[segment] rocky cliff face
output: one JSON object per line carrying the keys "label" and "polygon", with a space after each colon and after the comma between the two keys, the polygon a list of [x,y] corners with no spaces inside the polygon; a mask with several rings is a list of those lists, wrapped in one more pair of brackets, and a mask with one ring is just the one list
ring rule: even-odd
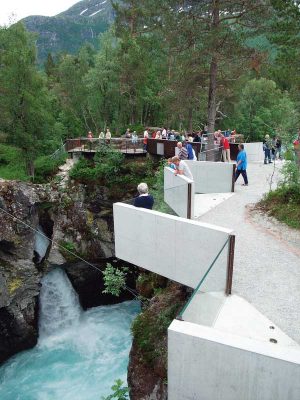
{"label": "rocky cliff face", "polygon": [[[112,296],[102,296],[103,282],[101,273],[93,270],[84,263],[79,263],[74,254],[78,255],[92,262],[100,262],[100,268],[105,268],[105,261],[114,255],[112,203],[106,188],[92,188],[82,185],[72,185],[63,189],[55,186],[41,185],[35,185],[14,181],[0,181],[0,339],[0,362],[4,361],[17,352],[31,347],[36,344],[38,335],[37,326],[38,297],[40,289],[40,281],[43,274],[53,267],[60,266],[65,267],[74,286],[78,291],[83,306],[86,307],[110,303],[116,301]],[[30,227],[37,230],[38,226],[42,228],[46,235],[57,243],[48,247],[47,258],[41,262],[34,252],[35,244],[35,233]],[[130,298],[125,294],[124,299]]]}
{"label": "rocky cliff face", "polygon": [[[39,285],[41,274],[33,261],[35,236],[32,230],[19,221],[23,221],[27,224],[36,228],[39,222],[38,206],[47,195],[42,187],[38,186],[34,188],[30,185],[19,182],[9,181],[10,182],[0,181],[0,206],[3,211],[0,210],[0,326],[0,363],[18,351],[32,347],[37,342],[37,300],[39,292]],[[6,212],[13,214],[17,219],[11,218]]]}
{"label": "rocky cliff face", "polygon": [[167,331],[168,327],[186,301],[187,288],[183,286],[167,280],[154,274],[144,273],[138,277],[137,287],[142,296],[151,297],[148,306],[144,307],[143,311],[136,319],[133,324],[132,329],[134,338],[130,354],[128,370],[128,384],[130,388],[130,400],[167,400]]}

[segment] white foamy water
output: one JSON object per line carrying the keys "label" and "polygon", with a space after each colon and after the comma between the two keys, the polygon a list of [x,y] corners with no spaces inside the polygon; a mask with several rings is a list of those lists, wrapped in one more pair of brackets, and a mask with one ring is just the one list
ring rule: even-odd
{"label": "white foamy water", "polygon": [[37,228],[37,232],[35,236],[35,240],[34,249],[39,256],[39,258],[38,262],[40,262],[44,257],[47,251],[48,247],[50,243],[50,240],[46,237],[44,232],[41,226],[38,226]]}
{"label": "white foamy water", "polygon": [[132,340],[130,332],[130,326],[133,319],[139,311],[139,303],[134,301],[128,301],[117,305],[96,307],[85,311],[81,310],[77,295],[63,270],[58,269],[51,272],[44,278],[40,299],[40,318],[39,329],[40,335],[38,344],[34,349],[20,353],[12,358],[0,368],[0,400],[100,400],[102,396],[106,396],[111,393],[110,388],[116,379],[121,378],[126,384],[128,357]]}

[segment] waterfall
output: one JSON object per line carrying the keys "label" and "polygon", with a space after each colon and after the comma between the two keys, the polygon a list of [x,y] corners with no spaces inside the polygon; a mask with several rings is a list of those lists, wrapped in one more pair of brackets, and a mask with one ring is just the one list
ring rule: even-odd
{"label": "waterfall", "polygon": [[54,269],[43,278],[40,296],[39,331],[38,345],[13,357],[0,367],[0,400],[27,400],[31,399],[40,400],[56,399],[71,400],[98,400],[109,395],[114,381],[119,378],[126,383],[128,358],[132,340],[130,328],[133,319],[139,311],[139,303],[135,301],[130,301],[115,305],[95,307],[85,311],[81,310],[78,297],[64,271],[60,269]]}
{"label": "waterfall", "polygon": [[50,244],[50,240],[46,237],[44,232],[41,226],[39,225],[37,228],[37,233],[36,231],[35,238],[34,251],[38,256],[36,262],[39,263],[40,263],[45,256],[49,245]]}
{"label": "waterfall", "polygon": [[80,317],[82,312],[77,294],[73,288],[65,272],[60,269],[54,269],[42,279],[42,286],[40,294],[40,307],[39,332],[40,340],[44,338],[58,334],[78,325]]}

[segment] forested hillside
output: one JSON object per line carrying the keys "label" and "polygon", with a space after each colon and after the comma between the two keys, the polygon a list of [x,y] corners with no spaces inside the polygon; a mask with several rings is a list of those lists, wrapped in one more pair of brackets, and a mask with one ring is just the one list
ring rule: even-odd
{"label": "forested hillside", "polygon": [[99,34],[106,31],[114,20],[114,12],[110,0],[82,0],[67,10],[53,17],[37,16],[30,16],[24,19],[23,22],[29,31],[37,34],[38,62],[43,63],[47,57],[48,53],[55,55],[61,52],[75,54],[85,42],[90,43],[97,47],[98,43],[97,39]]}
{"label": "forested hillside", "polygon": [[[162,126],[189,131],[202,129],[207,123],[210,132],[217,128],[235,128],[249,140],[261,139],[266,133],[288,134],[292,137],[299,122],[299,51],[299,8],[293,0],[275,0],[248,2],[240,1],[191,1],[125,0],[114,6],[115,22],[109,30],[98,37],[100,51],[88,44],[83,44],[76,54],[60,54],[57,59],[49,55],[43,72],[37,67],[35,37],[25,29],[21,23],[0,30],[0,62],[5,67],[0,69],[0,122],[1,142],[18,147],[22,153],[27,176],[32,173],[34,160],[39,156],[53,152],[65,138],[83,135],[90,129],[95,134],[109,126],[113,134],[121,134],[128,126],[141,132],[143,126]],[[80,2],[59,18],[88,13],[77,7],[85,2]],[[10,162],[1,156],[2,164]]]}

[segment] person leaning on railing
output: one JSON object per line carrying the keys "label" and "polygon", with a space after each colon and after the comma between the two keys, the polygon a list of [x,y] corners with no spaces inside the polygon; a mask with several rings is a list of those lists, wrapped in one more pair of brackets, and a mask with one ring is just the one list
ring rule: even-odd
{"label": "person leaning on railing", "polygon": [[172,158],[172,162],[175,164],[176,168],[174,175],[183,175],[188,178],[192,180],[193,180],[193,176],[189,167],[185,161],[180,159],[178,156],[176,156]]}

